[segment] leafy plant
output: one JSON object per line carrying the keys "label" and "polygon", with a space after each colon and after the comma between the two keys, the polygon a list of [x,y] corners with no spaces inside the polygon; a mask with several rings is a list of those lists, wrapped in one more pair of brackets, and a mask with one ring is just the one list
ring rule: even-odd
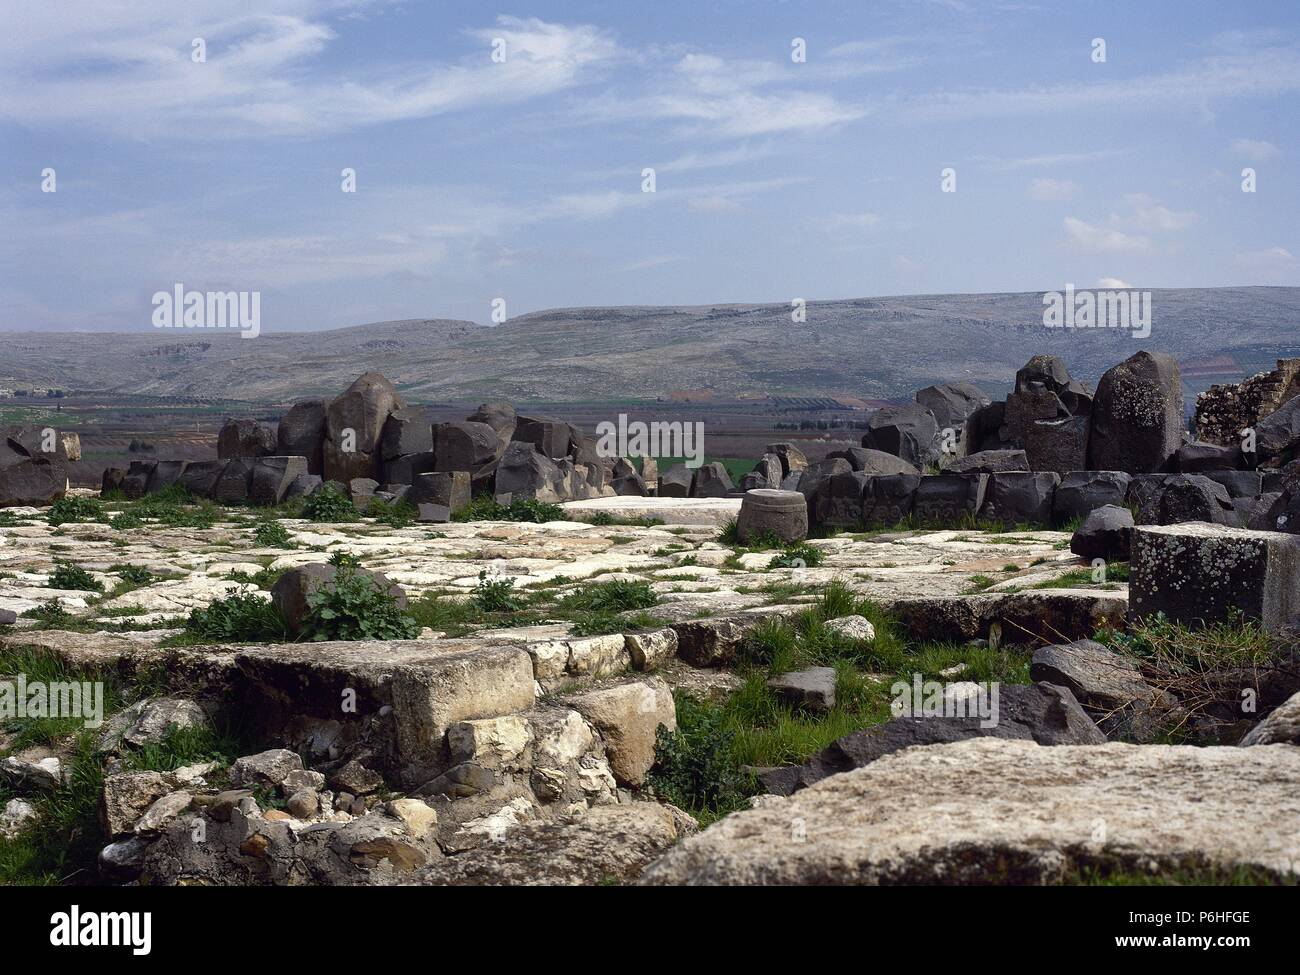
{"label": "leafy plant", "polygon": [[566,611],[589,611],[615,613],[630,610],[646,609],[659,604],[659,598],[647,581],[612,580],[587,586],[569,593],[560,600],[559,609]]}
{"label": "leafy plant", "polygon": [[510,577],[493,578],[489,576],[486,570],[481,570],[471,598],[474,605],[483,612],[515,612],[524,609],[524,602],[515,591],[515,580]]}
{"label": "leafy plant", "polygon": [[65,497],[58,500],[52,505],[47,517],[48,523],[52,526],[58,526],[70,522],[102,521],[106,512],[99,499],[84,497]]}
{"label": "leafy plant", "polygon": [[55,629],[73,620],[73,616],[65,609],[57,598],[51,598],[45,602],[22,613],[23,617],[40,621],[42,628]]}
{"label": "leafy plant", "polygon": [[674,695],[678,728],[672,732],[661,726],[657,734],[655,764],[649,773],[648,782],[657,794],[677,806],[714,819],[746,806],[748,796],[754,792],[753,785],[740,771],[734,759],[735,733],[728,727],[724,709],[678,691]]}
{"label": "leafy plant", "polygon": [[280,640],[286,638],[286,625],[278,609],[272,601],[253,594],[236,593],[214,601],[208,606],[193,609],[185,624],[186,631],[193,636],[217,642],[258,642]]}
{"label": "leafy plant", "polygon": [[80,591],[103,592],[103,585],[87,571],[70,563],[58,562],[53,572],[49,575],[47,584],[49,588],[68,591],[74,590]]}
{"label": "leafy plant", "polygon": [[292,542],[288,531],[279,521],[271,520],[262,520],[257,523],[253,530],[253,539],[260,546],[284,548],[292,548]]}
{"label": "leafy plant", "polygon": [[815,547],[802,543],[790,544],[768,564],[768,568],[808,568],[820,565],[823,560],[823,553]]}
{"label": "leafy plant", "polygon": [[415,506],[403,499],[394,503],[387,502],[382,499],[372,499],[367,508],[366,513],[367,517],[372,517],[376,522],[392,528],[401,528],[406,527],[414,523],[418,515],[418,510]]}
{"label": "leafy plant", "polygon": [[118,575],[123,582],[135,587],[147,585],[152,582],[156,576],[144,566],[134,564],[118,563],[110,567],[109,571]]}
{"label": "leafy plant", "polygon": [[326,484],[308,497],[303,504],[302,513],[305,518],[314,522],[338,523],[356,521],[360,516],[352,500],[341,493],[330,484]]}
{"label": "leafy plant", "polygon": [[553,521],[567,520],[565,513],[558,505],[537,501],[533,499],[515,499],[508,505],[502,505],[489,494],[475,495],[468,506],[453,516],[453,520],[460,522],[483,521],[504,521],[542,523]]}
{"label": "leafy plant", "polygon": [[382,640],[413,639],[419,635],[420,627],[416,620],[401,611],[391,590],[381,586],[370,576],[359,571],[355,565],[341,564],[333,579],[310,594],[307,599],[308,609],[302,624],[303,637],[314,641],[337,640]]}

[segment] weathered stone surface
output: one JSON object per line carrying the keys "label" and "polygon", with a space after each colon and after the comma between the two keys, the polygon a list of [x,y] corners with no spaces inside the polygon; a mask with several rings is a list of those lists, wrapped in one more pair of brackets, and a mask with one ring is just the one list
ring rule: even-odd
{"label": "weathered stone surface", "polygon": [[122,746],[139,747],[160,742],[170,729],[204,729],[210,727],[208,716],[201,706],[194,701],[181,697],[168,696],[141,700],[112,715],[100,733],[100,749],[113,750]]}
{"label": "weathered stone surface", "polygon": [[244,418],[232,419],[227,420],[219,432],[217,446],[218,459],[253,458],[274,454],[276,449],[276,435],[272,428],[253,419]]}
{"label": "weathered stone surface", "polygon": [[981,474],[946,474],[921,476],[912,497],[911,513],[920,524],[927,525],[948,526],[976,516],[984,504],[990,476]]}
{"label": "weathered stone surface", "polygon": [[1134,529],[1129,588],[1131,619],[1141,619],[1162,611],[1170,621],[1188,623],[1226,621],[1239,611],[1245,619],[1257,620],[1268,630],[1281,630],[1300,614],[1300,537],[1273,532],[1263,532],[1206,523],[1191,523],[1167,526],[1140,526]]}
{"label": "weathered stone surface", "polygon": [[1235,526],[1238,521],[1231,497],[1224,486],[1202,475],[1177,474],[1167,478],[1160,493],[1158,523],[1163,524],[1173,524],[1202,521]]}
{"label": "weathered stone surface", "polygon": [[783,479],[808,467],[808,461],[802,450],[793,443],[785,442],[766,445],[765,453],[773,454],[780,458],[782,466]]}
{"label": "weathered stone surface", "polygon": [[1084,518],[1091,512],[1106,505],[1121,506],[1125,504],[1131,476],[1125,472],[1113,471],[1093,471],[1079,470],[1066,473],[1062,478],[1053,496],[1052,516],[1056,524],[1063,524],[1078,518]]}
{"label": "weathered stone surface", "polygon": [[1092,429],[1089,440],[1088,467],[1100,470],[1122,470],[1137,474],[1163,470],[1181,445],[1184,426],[1183,394],[1177,361],[1169,355],[1142,351],[1107,371],[1098,384],[1091,417]]}
{"label": "weathered stone surface", "polygon": [[1235,470],[1244,467],[1245,459],[1239,446],[1226,447],[1204,442],[1193,441],[1182,445],[1176,452],[1172,461],[1172,469],[1181,473],[1202,473],[1206,472]]}
{"label": "weathered stone surface", "polygon": [[214,497],[216,486],[228,463],[226,460],[191,462],[187,464],[181,476],[180,484],[195,497]]}
{"label": "weathered stone surface", "polygon": [[626,648],[633,666],[636,670],[643,671],[654,670],[677,655],[678,645],[678,636],[676,631],[670,628],[636,633],[629,633],[625,635]]}
{"label": "weathered stone surface", "polygon": [[29,827],[35,824],[38,818],[37,810],[31,803],[21,798],[12,798],[5,805],[0,815],[0,839],[11,839]]}
{"label": "weathered stone surface", "polygon": [[1204,476],[1226,488],[1231,498],[1255,497],[1261,494],[1263,490],[1263,477],[1258,471],[1234,470],[1205,471]]}
{"label": "weathered stone surface", "polygon": [[292,483],[299,477],[308,475],[308,463],[306,457],[298,456],[266,456],[258,458],[254,461],[250,480],[249,501],[255,505],[273,506],[284,500]]}
{"label": "weathered stone surface", "polygon": [[431,421],[422,411],[411,407],[403,407],[390,413],[383,425],[380,442],[381,457],[387,462],[402,456],[434,452]]}
{"label": "weathered stone surface", "polygon": [[939,431],[948,428],[960,430],[972,414],[990,403],[990,399],[980,388],[969,382],[955,382],[926,387],[915,394],[915,401],[934,415]]}
{"label": "weathered stone surface", "polygon": [[863,494],[863,521],[868,528],[898,524],[912,514],[915,494],[922,480],[921,475],[888,475],[872,477]]}
{"label": "weathered stone surface", "polygon": [[130,772],[105,776],[100,807],[100,819],[107,836],[114,837],[129,834],[139,820],[156,801],[174,790],[171,783],[159,772]]}
{"label": "weathered stone surface", "polygon": [[1008,525],[1027,524],[1047,526],[1051,523],[1054,495],[1060,476],[1053,472],[1003,472],[990,475],[988,489],[979,516]]}
{"label": "weathered stone surface", "polygon": [[694,478],[694,472],[684,464],[678,464],[671,467],[660,475],[657,482],[657,494],[661,497],[687,498],[691,496],[691,489]]}
{"label": "weathered stone surface", "polygon": [[522,416],[518,416],[513,435],[513,441],[532,444],[538,452],[552,459],[558,459],[569,454],[572,446],[578,439],[578,435],[570,424],[556,419]]}
{"label": "weathered stone surface", "polygon": [[532,708],[535,692],[532,660],[522,648],[502,644],[471,651],[451,653],[417,664],[398,665],[393,671],[391,691],[398,749],[404,765],[404,774],[411,783],[420,778],[421,770],[433,767],[438,761],[447,729],[456,722],[514,714]]}
{"label": "weathered stone surface", "polygon": [[247,501],[250,487],[253,467],[250,459],[237,458],[228,461],[213,485],[211,496],[215,501],[225,504],[240,504]]}
{"label": "weathered stone surface", "polygon": [[901,474],[919,474],[919,470],[912,464],[894,455],[878,450],[862,447],[853,447],[843,450],[827,453],[827,459],[840,458],[848,461],[854,471],[874,475]]}
{"label": "weathered stone surface", "polygon": [[935,441],[938,428],[934,414],[921,405],[888,406],[876,411],[867,421],[867,430],[862,439],[862,447],[880,450],[901,458],[919,469],[923,468],[935,458]]}
{"label": "weathered stone surface", "polygon": [[1029,471],[1030,469],[1025,451],[1020,449],[1001,449],[980,451],[957,458],[943,468],[945,474],[989,474],[1006,471]]}
{"label": "weathered stone surface", "polygon": [[1127,508],[1109,504],[1091,511],[1071,539],[1070,549],[1073,553],[1089,560],[1099,558],[1108,561],[1128,561],[1131,548],[1131,539],[1134,523],[1133,515]]}
{"label": "weathered stone surface", "polygon": [[146,488],[146,493],[151,494],[159,493],[180,482],[189,463],[185,461],[168,461],[164,460],[156,463],[152,468]]}
{"label": "weathered stone surface", "polygon": [[735,490],[734,486],[724,465],[717,461],[704,464],[696,471],[691,490],[691,497],[708,498],[726,497]]}
{"label": "weathered stone surface", "polygon": [[719,666],[732,662],[749,629],[756,622],[727,618],[693,620],[673,624],[672,628],[678,635],[678,657],[697,667]]}
{"label": "weathered stone surface", "polygon": [[1024,428],[1022,437],[1030,470],[1053,472],[1061,475],[1086,467],[1090,422],[1088,416],[1072,416],[1051,420],[1036,420],[1027,424]]}
{"label": "weathered stone surface", "polygon": [[68,486],[68,458],[65,444],[60,437],[46,435],[45,428],[33,426],[9,426],[0,439],[0,507],[20,505],[47,505],[64,496]]}
{"label": "weathered stone surface", "polygon": [[[1300,818],[1300,749],[1109,745],[1046,747],[1029,742],[983,739],[909,750],[828,779],[792,797],[733,814],[675,848],[644,872],[644,884],[748,884],[1047,883],[1068,881],[1073,872],[1086,868],[1160,870],[1257,869],[1281,878],[1292,872],[1300,855],[1300,839],[1292,825]],[[951,783],[968,779],[980,782],[980,803],[953,802]],[[882,801],[881,797],[910,796],[907,802]],[[1099,815],[1106,821],[1104,837],[1096,829]]]}
{"label": "weathered stone surface", "polygon": [[684,825],[686,817],[656,803],[638,802],[594,807],[577,818],[523,824],[510,832],[508,842],[490,844],[439,860],[415,873],[408,882],[415,885],[458,886],[591,886],[635,880],[649,863],[694,829]]}
{"label": "weathered stone surface", "polygon": [[303,764],[300,756],[294,752],[279,747],[236,759],[230,770],[231,783],[238,787],[266,787],[275,789],[293,772],[303,770]]}
{"label": "weathered stone surface", "polygon": [[403,408],[405,404],[390,381],[377,372],[367,372],[361,376],[342,394],[329,403],[326,420],[326,439],[323,450],[325,479],[346,483],[357,477],[377,479],[381,474],[381,460],[380,443],[384,425],[392,412]]}
{"label": "weathered stone surface", "polygon": [[496,490],[498,495],[508,494],[513,497],[534,499],[539,501],[552,502],[563,500],[567,497],[562,473],[554,461],[536,450],[530,442],[515,440],[507,446],[496,468]]}
{"label": "weathered stone surface", "polygon": [[937,717],[895,717],[880,725],[846,735],[812,757],[805,765],[774,769],[761,775],[759,780],[770,793],[788,795],[827,777],[872,763],[886,755],[914,745],[932,745],[978,737],[1032,740],[1047,746],[1101,744],[1107,740],[1067,689],[1041,683],[1033,685],[1000,685],[996,719],[978,717],[973,706],[968,705],[967,716]]}
{"label": "weathered stone surface", "polygon": [[613,773],[620,784],[634,787],[642,785],[654,761],[657,730],[661,726],[672,732],[676,729],[676,713],[671,692],[666,683],[657,677],[568,697],[566,702],[597,728],[605,739],[607,756]]}
{"label": "weathered stone surface", "polygon": [[301,456],[306,458],[309,474],[324,475],[324,445],[326,430],[328,404],[322,398],[296,402],[280,419],[276,432],[276,447],[274,453],[283,456]]}
{"label": "weathered stone surface", "polygon": [[1258,422],[1255,427],[1256,439],[1256,463],[1279,466],[1297,459],[1297,452],[1300,448],[1300,400],[1293,396],[1277,410]]}
{"label": "weathered stone surface", "polygon": [[1278,743],[1293,745],[1300,745],[1300,692],[1288,699],[1263,718],[1256,726],[1241,739],[1239,745],[1243,746],[1266,745]]}
{"label": "weathered stone surface", "polygon": [[1239,384],[1214,385],[1197,396],[1194,428],[1200,440],[1223,446],[1239,445],[1243,429],[1254,428],[1266,417],[1274,413],[1287,401],[1300,394],[1300,358],[1277,360],[1277,369],[1260,373]]}
{"label": "weathered stone surface", "polygon": [[814,667],[782,674],[768,680],[767,685],[778,697],[796,706],[815,711],[826,712],[835,707],[836,697],[837,674],[833,667]]}
{"label": "weathered stone surface", "polygon": [[[430,503],[446,507],[452,515],[467,508],[471,501],[471,481],[469,471],[444,471],[416,475],[407,496],[407,500],[414,504]],[[512,484],[511,490],[519,490],[522,486]],[[525,496],[521,489],[521,496]]]}
{"label": "weathered stone surface", "polygon": [[864,494],[872,476],[859,471],[837,473],[825,480],[808,500],[809,521],[821,526],[854,530],[863,523]]}
{"label": "weathered stone surface", "polygon": [[774,454],[764,454],[755,465],[751,473],[753,482],[747,487],[742,483],[742,490],[749,490],[758,488],[779,489],[784,475],[780,457]]}
{"label": "weathered stone surface", "polygon": [[864,617],[859,615],[852,615],[839,617],[826,621],[825,629],[831,632],[852,640],[868,642],[875,639],[875,629],[872,623]]}
{"label": "weathered stone surface", "polygon": [[1094,719],[1109,738],[1142,741],[1152,740],[1159,731],[1161,720],[1169,715],[1175,704],[1172,698],[1147,683],[1132,662],[1091,639],[1071,643],[1041,647],[1034,651],[1030,672],[1031,679],[1065,687]]}

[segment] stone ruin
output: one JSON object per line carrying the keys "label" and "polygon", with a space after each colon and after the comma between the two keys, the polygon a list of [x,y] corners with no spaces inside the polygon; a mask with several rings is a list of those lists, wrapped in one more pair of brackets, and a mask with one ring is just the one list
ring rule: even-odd
{"label": "stone ruin", "polygon": [[[96,745],[104,757],[102,878],[151,884],[339,884],[831,882],[980,882],[991,850],[1025,882],[1059,882],[1100,807],[1118,836],[1095,855],[1124,862],[1247,864],[1282,877],[1300,854],[1288,824],[1300,816],[1300,699],[1293,679],[1262,688],[1263,721],[1246,722],[1239,744],[1284,747],[1141,747],[1182,702],[1091,635],[1157,614],[1178,622],[1229,622],[1242,613],[1272,634],[1288,634],[1300,615],[1300,554],[1295,396],[1256,416],[1257,450],[1186,434],[1176,362],[1142,352],[1106,373],[1091,393],[1055,357],[1034,357],[999,404],[964,383],[921,390],[915,404],[878,411],[858,446],[811,464],[795,444],[774,442],[736,488],[722,464],[671,468],[650,482],[628,462],[598,457],[590,441],[562,421],[518,416],[507,404],[486,404],[464,421],[433,425],[407,406],[383,377],[367,373],[336,400],[296,403],[277,428],[233,419],[220,431],[217,462],[158,462],[105,473],[104,487],[135,498],[177,484],[217,501],[271,504],[333,485],[363,507],[373,498],[420,504],[423,520],[445,520],[478,493],[555,502],[636,495],[737,501],[741,544],[768,532],[787,545],[826,527],[1082,524],[1069,545],[1082,558],[1131,561],[1129,591],[1032,589],[905,595],[886,604],[912,639],[1031,645],[1030,684],[1004,686],[999,723],[990,730],[967,718],[894,719],[849,734],[798,764],[756,771],[767,794],[705,831],[646,787],[658,735],[678,722],[672,692],[681,670],[726,671],[763,620],[801,611],[754,596],[763,579],[744,576],[773,553],[732,554],[708,531],[674,534],[624,525],[610,545],[636,547],[610,559],[628,572],[645,550],[675,547],[671,571],[648,561],[647,578],[738,565],[732,591],[683,593],[667,625],[590,637],[525,628],[410,640],[165,647],[140,635],[14,630],[0,642],[54,652],[71,666],[109,666],[129,679],[162,668],[170,690],[115,714]],[[222,768],[205,762],[169,771],[130,771],[125,756],[169,728],[207,725],[235,710],[267,747]],[[952,816],[929,798],[882,812],[872,795],[941,796],[955,773],[994,782],[1000,814]],[[772,678],[773,692],[814,712],[835,706],[835,670],[817,667]],[[6,467],[57,495],[62,444],[41,458],[27,432],[8,437]],[[0,775],[21,797],[56,788],[63,774],[56,754],[4,758]],[[863,563],[879,573],[866,539],[815,539],[832,563],[820,582]],[[325,566],[295,562],[270,592],[287,618]],[[557,541],[523,542],[546,526],[483,529],[487,547],[508,540],[524,563]],[[876,636],[868,619],[848,615],[827,624],[866,643]],[[1017,555],[1053,557],[1054,540],[1029,533]],[[419,544],[465,546],[476,526],[450,526],[468,534]],[[1033,826],[1047,803],[1060,813],[1051,831]],[[791,816],[815,825],[806,838],[791,839]],[[881,539],[899,551],[944,542]],[[49,542],[37,529],[23,529],[33,551]],[[351,693],[356,707],[340,716],[340,695]]]}

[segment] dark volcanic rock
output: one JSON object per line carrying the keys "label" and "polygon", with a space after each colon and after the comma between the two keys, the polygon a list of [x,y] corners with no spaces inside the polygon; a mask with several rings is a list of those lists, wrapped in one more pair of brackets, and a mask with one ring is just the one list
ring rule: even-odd
{"label": "dark volcanic rock", "polygon": [[932,413],[921,405],[887,406],[872,414],[868,421],[867,430],[862,439],[862,447],[880,450],[901,458],[919,469],[924,467],[936,456],[934,447],[938,426]]}
{"label": "dark volcanic rock", "polygon": [[242,419],[228,419],[219,432],[217,448],[219,459],[252,458],[274,454],[276,449],[276,434],[270,427],[255,420],[244,418]]}
{"label": "dark volcanic rock", "polygon": [[1092,511],[1106,505],[1124,505],[1131,477],[1128,473],[1113,471],[1090,471],[1080,470],[1066,473],[1057,487],[1053,500],[1053,518],[1056,523],[1061,524],[1086,516]]}
{"label": "dark volcanic rock", "polygon": [[1088,514],[1079,529],[1072,536],[1070,548],[1073,553],[1089,560],[1099,558],[1108,561],[1125,561],[1129,560],[1132,531],[1134,527],[1134,519],[1129,509],[1116,505],[1105,505],[1095,509]]}
{"label": "dark volcanic rock", "polygon": [[1093,406],[1088,455],[1090,468],[1140,473],[1164,470],[1181,445],[1184,426],[1183,394],[1177,361],[1167,354],[1142,351],[1107,371],[1099,381]]}
{"label": "dark volcanic rock", "polygon": [[915,401],[933,414],[939,429],[951,428],[960,430],[972,414],[991,403],[989,397],[978,387],[967,381],[930,386],[915,393]]}
{"label": "dark volcanic rock", "polygon": [[981,516],[1008,525],[1025,523],[1035,525],[1047,525],[1051,522],[1054,493],[1060,477],[1054,472],[1003,472],[989,476],[989,484],[984,505],[980,512]]}
{"label": "dark volcanic rock", "polygon": [[976,474],[980,473],[989,474],[1007,471],[1030,471],[1025,451],[1020,449],[1000,449],[980,451],[954,460],[943,469],[945,473],[954,474],[965,473]]}
{"label": "dark volcanic rock", "polygon": [[283,456],[304,456],[307,460],[309,473],[319,475],[324,472],[324,446],[328,405],[322,398],[297,402],[281,417],[276,433],[276,454]]}

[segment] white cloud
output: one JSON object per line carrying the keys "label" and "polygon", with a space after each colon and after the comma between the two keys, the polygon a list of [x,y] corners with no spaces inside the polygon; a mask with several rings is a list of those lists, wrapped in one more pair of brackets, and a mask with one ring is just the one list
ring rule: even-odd
{"label": "white cloud", "polygon": [[[144,128],[156,135],[208,139],[257,134],[288,135],[328,132],[488,105],[521,102],[583,84],[594,70],[623,56],[612,37],[592,25],[569,26],[503,16],[492,27],[470,31],[476,50],[458,61],[397,64],[342,77],[321,67],[320,60],[338,36],[326,21],[343,7],[364,6],[323,0],[280,0],[260,5],[276,12],[262,13],[251,4],[190,3],[76,4],[25,6],[16,28],[0,46],[0,117],[35,125],[72,123],[112,127],[136,137]],[[497,36],[506,41],[506,62],[493,63],[489,46]],[[191,61],[191,39],[206,41],[207,62]]]}
{"label": "white cloud", "polygon": [[1292,253],[1283,247],[1277,246],[1251,252],[1238,253],[1235,257],[1236,264],[1258,271],[1270,271],[1293,270],[1300,266]]}
{"label": "white cloud", "polygon": [[1133,221],[1139,229],[1152,232],[1176,232],[1191,226],[1197,219],[1196,213],[1189,211],[1175,211],[1159,204],[1146,194],[1130,194],[1124,198],[1133,210]]}
{"label": "white cloud", "polygon": [[1151,250],[1151,241],[1146,237],[1130,235],[1120,231],[1096,226],[1074,217],[1065,217],[1063,224],[1067,237],[1072,243],[1085,250],[1115,253],[1143,253]]}
{"label": "white cloud", "polygon": [[977,156],[976,160],[996,170],[1011,170],[1087,163],[1128,154],[1128,149],[1109,149],[1075,153],[1066,153],[1044,154],[1026,157],[1005,159],[999,157]]}
{"label": "white cloud", "polygon": [[1130,290],[1134,287],[1124,280],[1114,277],[1102,277],[1097,280],[1096,287],[1108,290]]}
{"label": "white cloud", "polygon": [[1051,202],[1066,201],[1072,199],[1078,188],[1077,184],[1069,180],[1061,180],[1050,178],[1034,178],[1026,190],[1031,199],[1042,202]]}
{"label": "white cloud", "polygon": [[858,230],[874,228],[880,224],[881,218],[878,214],[867,212],[848,214],[836,214],[824,220],[824,225],[827,229],[836,230],[854,229]]}
{"label": "white cloud", "polygon": [[1231,144],[1231,151],[1236,154],[1247,158],[1253,161],[1266,161],[1276,157],[1279,153],[1278,147],[1269,141],[1240,138],[1234,140]]}

